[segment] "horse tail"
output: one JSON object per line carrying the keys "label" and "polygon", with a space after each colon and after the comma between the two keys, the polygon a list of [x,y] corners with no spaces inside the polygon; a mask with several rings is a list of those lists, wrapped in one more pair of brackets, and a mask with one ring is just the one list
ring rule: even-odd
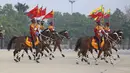
{"label": "horse tail", "polygon": [[10,51],[13,41],[18,37],[14,36],[14,38],[13,36],[9,43],[7,47],[7,50]]}
{"label": "horse tail", "polygon": [[81,38],[79,38],[76,43],[74,51],[78,51],[78,49],[80,46],[81,42]]}

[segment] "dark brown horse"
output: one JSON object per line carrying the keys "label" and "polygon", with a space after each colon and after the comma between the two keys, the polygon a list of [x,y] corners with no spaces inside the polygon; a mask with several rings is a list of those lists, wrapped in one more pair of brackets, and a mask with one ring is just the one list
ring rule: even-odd
{"label": "dark brown horse", "polygon": [[64,30],[57,33],[57,32],[54,33],[52,39],[53,37],[53,43],[54,47],[53,54],[55,52],[57,47],[58,47],[59,50],[63,58],[64,57],[66,56],[62,53],[61,45],[62,41],[64,38],[69,39],[70,39],[69,36],[68,31],[66,30]]}
{"label": "dark brown horse", "polygon": [[[29,36],[20,36],[18,37],[14,36],[10,41],[7,48],[9,51],[14,43],[14,49],[15,49],[13,53],[14,55],[14,60],[17,62],[21,61],[20,60],[20,56],[19,55],[21,54],[19,54],[21,50],[25,50],[25,51],[28,55],[29,59],[31,59],[31,58],[27,51],[29,48],[32,52],[32,47],[29,46],[25,44],[26,38]],[[38,43],[36,47],[38,47],[34,50],[36,50],[36,54],[34,55],[38,58],[36,58],[36,62],[39,63],[39,61],[38,61],[40,58],[40,54],[44,54],[41,52],[41,49],[43,45],[42,45],[40,41],[39,45]]]}
{"label": "dark brown horse", "polygon": [[[78,53],[78,57],[79,59],[81,53],[82,55],[82,60],[86,61],[89,65],[90,63],[91,62],[87,62],[89,61],[85,59],[86,56],[88,60],[88,56],[86,55],[88,55],[88,51],[90,51],[93,56],[93,53],[93,49],[97,52],[96,48],[95,50],[94,48],[91,44],[93,37],[83,37],[79,39],[78,40],[76,44],[75,51],[78,51],[79,48],[80,50]],[[110,57],[110,53],[111,49],[110,50],[111,46],[111,43],[116,40],[117,40],[117,33],[116,35],[114,31],[113,33],[112,33],[108,35],[109,37],[105,37],[104,40],[105,44],[104,42],[104,46],[103,46],[101,51],[99,51],[97,59],[98,58],[99,58],[102,52],[103,51],[105,55],[109,55]],[[97,61],[95,57],[94,56],[92,57],[94,57],[96,61]],[[112,40],[110,40],[111,39],[112,37]],[[76,63],[78,63],[77,61]],[[108,39],[109,38],[109,41]],[[106,61],[106,60],[105,59],[105,61]]]}
{"label": "dark brown horse", "polygon": [[[61,46],[60,45],[64,37],[65,38],[69,39],[68,31],[66,30],[62,30],[64,31],[58,32],[54,31],[52,32],[47,29],[45,31],[41,32],[42,37],[46,38],[45,37],[48,39],[48,43],[46,40],[46,43],[51,44],[51,42],[54,46],[54,48],[53,53],[54,51],[55,53],[57,46],[60,51],[62,56],[64,57],[66,56],[62,53]],[[49,51],[52,52],[52,50]],[[53,55],[53,57],[54,57],[54,56]]]}

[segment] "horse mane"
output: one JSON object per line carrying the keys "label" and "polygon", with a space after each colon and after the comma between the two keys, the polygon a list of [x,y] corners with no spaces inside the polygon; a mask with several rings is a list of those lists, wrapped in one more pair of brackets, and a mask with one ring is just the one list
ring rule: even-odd
{"label": "horse mane", "polygon": [[64,30],[57,33],[61,34],[67,31],[68,30]]}

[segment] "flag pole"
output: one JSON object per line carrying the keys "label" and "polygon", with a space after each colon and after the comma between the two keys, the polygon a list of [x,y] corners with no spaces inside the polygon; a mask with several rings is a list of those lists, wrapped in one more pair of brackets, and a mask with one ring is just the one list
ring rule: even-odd
{"label": "flag pole", "polygon": [[[110,23],[110,19],[111,15],[110,13],[109,20],[109,25]],[[110,9],[109,8],[109,10],[110,10]]]}
{"label": "flag pole", "polygon": [[[55,18],[53,13],[53,16],[53,27],[55,24]],[[53,12],[54,14],[54,11],[52,9]]]}

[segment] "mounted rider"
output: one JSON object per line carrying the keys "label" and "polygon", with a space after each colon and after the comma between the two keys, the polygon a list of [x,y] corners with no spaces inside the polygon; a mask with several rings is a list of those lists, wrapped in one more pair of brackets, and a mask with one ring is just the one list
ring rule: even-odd
{"label": "mounted rider", "polygon": [[51,21],[49,24],[48,28],[52,33],[55,32],[54,25],[55,24]]}
{"label": "mounted rider", "polygon": [[111,29],[110,31],[110,25],[107,21],[104,27],[104,31],[107,33],[110,33]]}
{"label": "mounted rider", "polygon": [[104,32],[102,31],[104,31],[103,27],[100,22],[101,21],[97,21],[96,24],[95,28],[94,29],[95,34],[94,38],[95,38],[98,45],[98,49],[101,50],[100,46],[102,35],[103,37]]}
{"label": "mounted rider", "polygon": [[34,48],[36,48],[35,45],[36,38],[38,35],[38,30],[37,32],[38,28],[38,27],[35,20],[36,19],[32,19],[31,21],[30,28],[30,32],[32,44],[33,49]]}

